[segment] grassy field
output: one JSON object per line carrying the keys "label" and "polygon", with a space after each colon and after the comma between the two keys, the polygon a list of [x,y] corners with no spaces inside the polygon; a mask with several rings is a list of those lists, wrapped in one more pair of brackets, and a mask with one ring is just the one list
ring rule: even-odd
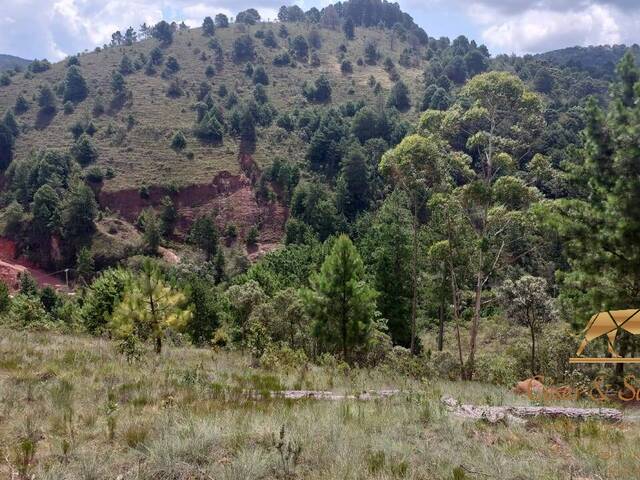
{"label": "grassy field", "polygon": [[[448,416],[438,401],[443,393],[476,404],[527,404],[527,398],[516,397],[506,389],[483,384],[406,379],[387,369],[369,370],[305,365],[282,373],[253,368],[249,358],[239,353],[171,346],[160,358],[148,352],[140,361],[128,364],[109,341],[85,337],[0,330],[0,478],[17,478],[10,473],[21,472],[24,478],[51,479],[251,479],[265,478],[356,479],[374,478],[445,479],[484,478],[507,479],[636,479],[640,464],[637,446],[640,439],[637,424],[610,425],[596,422],[533,421],[521,426],[489,425]],[[394,398],[368,402],[253,400],[245,393],[249,390],[264,391],[286,388],[323,389],[338,392],[359,392],[366,389],[399,388],[407,393]]]}
{"label": "grassy field", "polygon": [[[175,33],[173,44],[164,50],[164,58],[175,56],[181,69],[171,77],[180,80],[185,95],[175,98],[167,97],[166,91],[171,79],[163,79],[160,74],[164,66],[153,76],[146,75],[143,69],[126,76],[127,87],[132,93],[131,101],[117,108],[109,109],[111,74],[119,65],[125,52],[134,62],[141,52],[147,56],[158,41],[151,39],[133,44],[80,55],[80,68],[89,88],[89,97],[77,105],[73,113],[65,114],[59,104],[58,113],[47,123],[38,125],[36,96],[40,84],[55,85],[63,81],[66,73],[66,62],[55,63],[49,71],[35,74],[29,79],[20,74],[13,77],[11,85],[0,87],[0,113],[13,106],[18,95],[22,93],[32,106],[29,110],[17,118],[24,132],[17,140],[16,157],[20,158],[33,149],[44,147],[69,148],[74,140],[68,128],[78,121],[92,120],[98,129],[94,137],[100,156],[96,164],[113,170],[115,177],[105,182],[105,189],[118,190],[146,185],[184,185],[209,182],[218,171],[239,172],[238,158],[239,144],[227,135],[221,145],[202,144],[191,133],[196,117],[193,107],[200,82],[207,82],[216,94],[222,84],[241,98],[252,98],[253,82],[243,73],[246,62],[236,64],[231,60],[232,41],[244,32],[234,25],[227,29],[217,29],[216,34],[225,54],[224,66],[211,79],[205,76],[205,67],[215,64],[214,53],[208,46],[209,39],[198,29]],[[374,105],[383,102],[392,83],[381,62],[389,55],[394,61],[398,72],[416,98],[420,92],[420,81],[423,65],[405,68],[396,63],[406,45],[387,30],[358,28],[355,41],[347,42],[342,31],[320,29],[323,46],[317,51],[321,64],[315,67],[299,62],[294,67],[276,67],[271,63],[274,57],[288,48],[288,39],[278,38],[279,47],[272,49],[263,46],[261,39],[253,38],[256,49],[254,65],[263,64],[271,81],[267,89],[270,100],[279,111],[291,111],[308,105],[301,92],[304,81],[314,81],[322,72],[329,77],[333,88],[331,105],[336,106],[350,100],[361,100]],[[260,130],[254,158],[260,167],[270,164],[277,155],[293,160],[302,160],[305,146],[295,133],[289,133],[274,126]],[[362,57],[365,43],[370,40],[377,43],[382,58],[377,65],[357,65],[357,59]],[[192,159],[169,148],[171,137],[179,129],[186,134],[188,144],[185,151],[193,153]],[[345,75],[340,72],[338,46],[344,42],[349,47],[345,57],[353,61],[353,74]],[[257,30],[273,30],[277,35],[279,24],[262,24],[241,28],[253,37]],[[309,27],[303,24],[287,24],[291,39],[299,34],[308,35]],[[376,98],[367,82],[372,74],[383,86],[383,93]],[[95,100],[100,95],[108,110],[97,118],[92,112]],[[413,109],[405,115],[410,120],[415,120],[417,113]],[[133,119],[133,125],[129,125],[129,116]]]}

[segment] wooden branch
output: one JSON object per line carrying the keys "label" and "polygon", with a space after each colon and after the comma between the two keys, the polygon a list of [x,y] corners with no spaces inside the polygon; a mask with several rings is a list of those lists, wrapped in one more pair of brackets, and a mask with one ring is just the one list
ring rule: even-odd
{"label": "wooden branch", "polygon": [[444,396],[441,400],[447,410],[460,417],[486,421],[490,423],[508,422],[515,423],[524,423],[523,417],[534,417],[565,418],[577,420],[596,419],[618,422],[624,418],[621,410],[609,408],[584,408],[540,406],[480,406],[460,404],[457,400],[450,397]]}

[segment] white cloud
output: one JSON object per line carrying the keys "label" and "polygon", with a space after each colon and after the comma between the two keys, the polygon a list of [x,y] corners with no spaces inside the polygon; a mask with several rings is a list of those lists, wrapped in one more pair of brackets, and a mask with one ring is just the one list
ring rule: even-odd
{"label": "white cloud", "polygon": [[222,13],[233,17],[238,11],[252,7],[256,8],[264,18],[276,19],[279,6],[284,2],[280,0],[264,0],[258,3],[245,0],[107,0],[0,0],[2,4],[2,16],[0,20],[0,53],[8,53],[28,58],[46,58],[57,60],[86,49],[91,49],[110,41],[112,33],[117,30],[123,31],[129,26],[136,28],[144,22],[154,24],[163,19],[170,21],[183,21],[193,27],[200,26],[204,17]]}
{"label": "white cloud", "polygon": [[[633,43],[637,37],[637,29],[640,24],[640,4],[633,5],[627,0],[592,1],[584,0],[572,3],[568,0],[554,1],[540,0],[532,2],[521,0],[514,2],[488,2],[479,0],[469,3],[465,10],[473,21],[481,26],[482,38],[492,50],[519,53],[535,53],[570,46],[604,44]],[[519,9],[514,6],[517,2],[521,4]]]}

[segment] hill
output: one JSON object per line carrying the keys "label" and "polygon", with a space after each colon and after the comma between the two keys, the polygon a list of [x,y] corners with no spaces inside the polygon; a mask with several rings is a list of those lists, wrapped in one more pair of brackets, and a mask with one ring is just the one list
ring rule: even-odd
{"label": "hill", "polygon": [[637,61],[640,60],[640,47],[636,44],[630,47],[623,45],[608,45],[581,47],[580,46],[565,48],[534,55],[535,58],[549,62],[558,66],[571,68],[583,71],[596,78],[612,79],[615,67],[619,63],[626,51],[630,49],[633,53]]}
{"label": "hill", "polygon": [[17,68],[22,69],[27,67],[31,61],[18,57],[11,55],[4,54],[0,54],[0,72]]}
{"label": "hill", "polygon": [[[228,244],[256,257],[280,244],[297,184],[312,179],[329,198],[336,225],[344,225],[345,205],[335,207],[341,168],[354,151],[364,156],[370,189],[360,205],[372,205],[384,195],[377,169],[382,154],[409,133],[425,109],[447,110],[466,80],[489,69],[513,72],[544,99],[549,128],[532,141],[532,151],[548,154],[556,166],[562,161],[565,147],[579,141],[581,103],[592,93],[606,99],[607,82],[565,64],[551,64],[547,58],[499,56],[492,60],[487,48],[461,35],[454,39],[430,37],[394,4],[354,0],[304,12],[297,7],[282,7],[278,23],[261,22],[256,11],[240,12],[232,24],[222,15],[198,28],[161,22],[154,27],[114,33],[112,43],[54,64],[36,59],[25,72],[6,71],[0,90],[0,112],[10,112],[3,164],[7,165],[1,207],[7,208],[15,199],[28,217],[39,184],[24,186],[21,182],[48,151],[63,154],[53,163],[69,162],[61,184],[53,185],[61,197],[78,175],[94,190],[104,224],[86,227],[93,237],[92,251],[102,267],[131,252],[131,225],[122,227],[121,221],[141,227],[140,217],[146,209],[169,209],[173,224],[164,237],[182,244],[197,217],[213,215]],[[18,251],[34,252],[47,250],[36,262],[56,269],[76,260],[55,249],[25,241],[25,233],[10,235],[18,242]]]}

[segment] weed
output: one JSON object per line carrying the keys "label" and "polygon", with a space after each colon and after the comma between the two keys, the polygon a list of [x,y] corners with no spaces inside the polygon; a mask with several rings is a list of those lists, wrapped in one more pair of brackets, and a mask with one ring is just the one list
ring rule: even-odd
{"label": "weed", "polygon": [[285,425],[282,425],[277,440],[275,434],[272,434],[272,440],[273,446],[279,455],[280,461],[280,473],[281,478],[292,478],[295,474],[295,469],[298,463],[302,449],[301,445],[286,439]]}

